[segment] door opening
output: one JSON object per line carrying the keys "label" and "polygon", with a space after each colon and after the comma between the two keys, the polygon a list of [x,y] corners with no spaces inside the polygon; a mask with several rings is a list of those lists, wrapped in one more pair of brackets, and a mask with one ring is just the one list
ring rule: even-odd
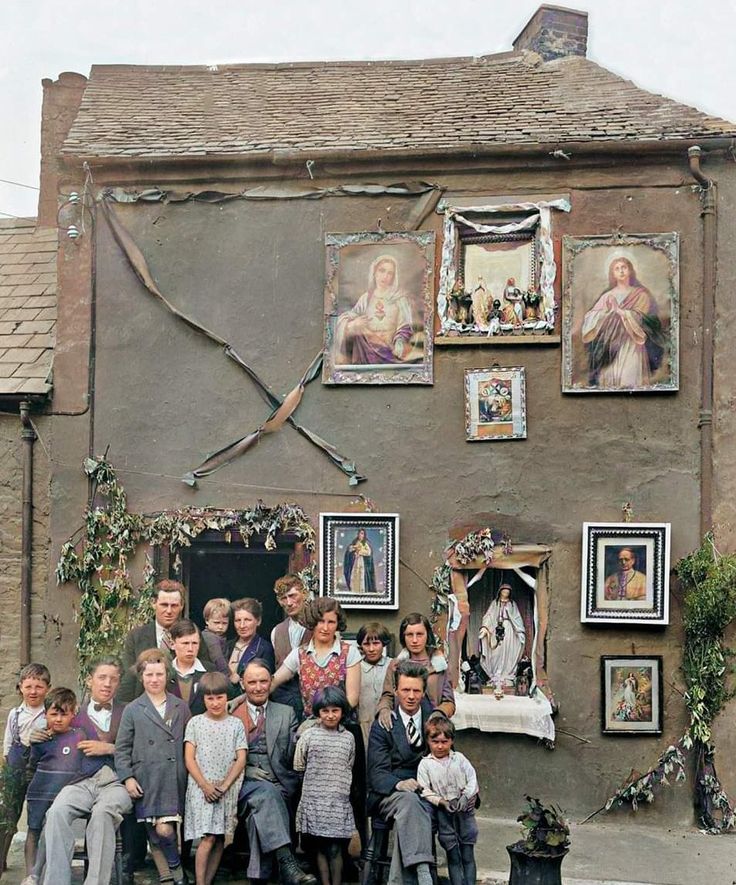
{"label": "door opening", "polygon": [[[267,639],[273,627],[283,619],[284,615],[273,591],[275,580],[289,572],[293,549],[293,545],[285,544],[272,551],[268,551],[253,539],[249,548],[236,540],[230,543],[222,539],[222,533],[208,532],[198,538],[182,555],[182,579],[188,590],[188,615],[200,628],[204,627],[203,609],[208,600],[215,597],[224,597],[231,601],[245,597],[256,598],[263,607],[263,620],[258,632]],[[235,636],[231,627],[228,636]]]}

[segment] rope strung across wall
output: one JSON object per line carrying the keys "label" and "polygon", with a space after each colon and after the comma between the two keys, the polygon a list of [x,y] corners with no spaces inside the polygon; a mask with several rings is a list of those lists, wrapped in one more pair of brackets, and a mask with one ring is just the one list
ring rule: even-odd
{"label": "rope strung across wall", "polygon": [[321,451],[336,466],[348,477],[349,485],[354,486],[367,479],[357,472],[356,464],[313,431],[298,423],[293,416],[301,401],[306,385],[319,376],[323,356],[321,351],[315,356],[294,388],[283,399],[274,393],[251,366],[245,362],[226,340],[174,306],[159,289],[154,280],[145,257],[117,215],[108,198],[104,197],[101,202],[102,211],[109,225],[114,238],[142,285],[165,306],[167,310],[188,326],[222,348],[226,356],[234,362],[251,378],[260,394],[272,409],[268,418],[252,432],[225,446],[209,456],[198,466],[183,476],[183,482],[195,487],[197,478],[209,475],[253,447],[263,435],[277,431],[287,422]]}

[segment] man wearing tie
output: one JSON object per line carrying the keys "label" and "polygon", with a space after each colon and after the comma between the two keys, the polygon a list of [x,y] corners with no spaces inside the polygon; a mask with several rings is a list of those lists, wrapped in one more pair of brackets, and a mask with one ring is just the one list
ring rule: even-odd
{"label": "man wearing tie", "polygon": [[89,702],[80,709],[71,725],[83,726],[91,733],[96,733],[98,739],[81,741],[79,747],[86,757],[84,768],[85,776],[76,782],[65,786],[56,797],[46,816],[44,831],[46,872],[43,882],[49,885],[69,885],[75,838],[72,826],[74,820],[89,816],[86,833],[88,869],[84,885],[109,882],[114,861],[116,830],[125,814],[131,811],[132,803],[125,788],[119,780],[114,769],[114,746],[124,705],[112,701],[122,676],[120,663],[117,658],[105,657],[93,662],[87,682]]}
{"label": "man wearing tie", "polygon": [[273,858],[278,864],[280,882],[284,885],[316,885],[316,879],[299,867],[291,848],[289,808],[298,787],[299,779],[292,768],[297,720],[293,709],[269,699],[272,676],[266,662],[261,659],[252,659],[241,674],[241,684],[245,693],[234,702],[233,714],[243,721],[248,740],[248,756],[244,780],[239,797],[239,808],[246,817],[250,854],[247,876],[251,880],[268,880]]}
{"label": "man wearing tie", "polygon": [[[135,663],[140,652],[152,648],[166,649],[173,654],[173,641],[170,630],[181,617],[183,611],[186,592],[184,586],[178,581],[166,579],[155,585],[156,595],[154,603],[154,621],[131,630],[126,637],[122,656],[123,668],[122,679],[116,696],[119,701],[127,703],[140,695],[143,689],[134,672]],[[211,662],[207,647],[204,642],[199,650],[199,658],[206,669],[212,669]]]}
{"label": "man wearing tie", "polygon": [[401,861],[404,868],[416,878],[417,885],[431,885],[432,880],[429,866],[433,859],[432,844],[432,807],[420,797],[420,786],[416,778],[419,761],[425,753],[424,727],[433,710],[432,704],[425,696],[428,673],[425,667],[405,659],[396,667],[396,707],[392,715],[392,724],[389,730],[384,729],[378,721],[374,721],[369,736],[368,755],[368,812],[393,823],[400,854],[394,853],[394,858]]}

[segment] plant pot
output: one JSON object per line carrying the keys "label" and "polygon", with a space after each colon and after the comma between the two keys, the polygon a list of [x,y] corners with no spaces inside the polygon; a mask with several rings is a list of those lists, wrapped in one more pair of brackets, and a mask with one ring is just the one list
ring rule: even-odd
{"label": "plant pot", "polygon": [[561,866],[568,849],[554,855],[531,855],[514,843],[506,847],[511,859],[511,873],[509,885],[562,885]]}

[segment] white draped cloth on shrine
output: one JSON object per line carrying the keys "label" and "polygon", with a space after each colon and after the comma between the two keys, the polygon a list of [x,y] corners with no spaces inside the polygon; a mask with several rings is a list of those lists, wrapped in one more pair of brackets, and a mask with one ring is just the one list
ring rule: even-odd
{"label": "white draped cloth on shrine", "polygon": [[552,717],[552,705],[538,688],[532,698],[507,695],[500,699],[487,694],[475,695],[455,693],[456,709],[452,722],[458,730],[474,728],[487,732],[496,732],[524,734],[551,741],[555,741],[555,729]]}

